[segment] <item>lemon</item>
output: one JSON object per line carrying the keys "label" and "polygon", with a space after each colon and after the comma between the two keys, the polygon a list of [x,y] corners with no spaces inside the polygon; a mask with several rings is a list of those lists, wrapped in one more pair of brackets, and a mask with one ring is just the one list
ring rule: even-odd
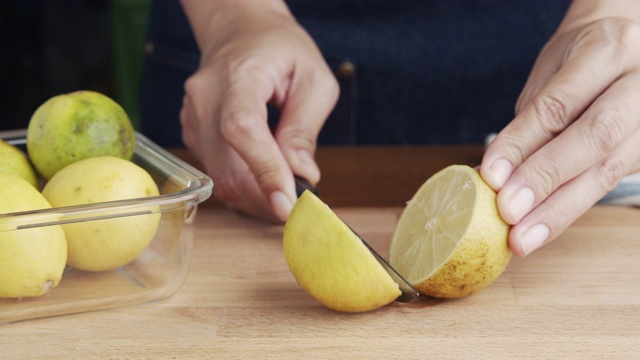
{"label": "lemon", "polygon": [[300,286],[322,304],[334,310],[344,312],[361,312],[373,310],[394,301],[401,293],[399,287],[362,242],[332,210],[311,192],[305,191],[295,204],[284,227],[283,240],[284,254],[290,269]]}
{"label": "lemon", "polygon": [[16,220],[1,215],[31,210],[46,209],[51,207],[42,195],[30,184],[24,180],[12,174],[0,173],[0,297],[5,298],[18,298],[39,296],[58,286],[64,270],[67,256],[67,247],[64,233],[60,226],[55,225],[16,229],[20,225]]}
{"label": "lemon", "polygon": [[509,227],[500,217],[496,205],[496,194],[483,180],[475,169],[462,165],[453,165],[442,170],[427,180],[408,203],[400,217],[393,235],[390,247],[390,263],[422,294],[442,298],[458,298],[470,295],[487,287],[503,273],[511,258],[511,252],[508,247],[507,238]]}
{"label": "lemon", "polygon": [[108,97],[100,93],[91,91],[79,91],[52,97],[37,108],[30,120],[27,131],[27,151],[32,162],[37,171],[46,179],[50,179],[57,171],[74,162],[83,159],[96,156],[113,156],[125,159],[131,159],[135,145],[135,136],[133,127],[128,116],[121,106]]}
{"label": "lemon", "polygon": [[39,185],[37,175],[31,164],[25,154],[18,148],[1,139],[0,140],[0,172],[13,174],[25,180],[37,189],[39,189]]}
{"label": "lemon", "polygon": [[[113,269],[124,265],[134,260],[151,242],[157,230],[160,218],[157,207],[148,207],[147,214],[113,217],[117,215],[107,211],[90,216],[95,217],[103,216],[105,219],[86,221],[62,225],[67,238],[68,248],[68,265],[77,269],[88,271],[101,271]],[[86,204],[93,204],[119,200],[149,197],[159,195],[158,187],[147,171],[130,161],[110,156],[104,156],[85,159],[74,163],[57,172],[45,186],[42,193],[52,206],[59,207]]]}

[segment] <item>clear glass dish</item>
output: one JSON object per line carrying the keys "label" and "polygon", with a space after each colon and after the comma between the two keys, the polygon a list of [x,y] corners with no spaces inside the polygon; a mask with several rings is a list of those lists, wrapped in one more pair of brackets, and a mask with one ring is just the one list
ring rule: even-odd
{"label": "clear glass dish", "polygon": [[[148,171],[156,182],[160,191],[160,196],[7,214],[0,214],[0,234],[5,231],[20,231],[16,229],[80,222],[99,221],[109,218],[133,217],[156,212],[161,213],[161,220],[156,235],[148,247],[132,262],[114,270],[99,272],[86,272],[66,267],[58,287],[39,297],[16,299],[0,299],[0,324],[23,320],[138,304],[163,299],[176,293],[185,281],[188,271],[194,235],[194,225],[198,204],[210,197],[213,185],[212,180],[201,172],[164,150],[141,134],[136,134],[136,146],[133,161]],[[0,138],[26,151],[26,130],[0,132]]]}

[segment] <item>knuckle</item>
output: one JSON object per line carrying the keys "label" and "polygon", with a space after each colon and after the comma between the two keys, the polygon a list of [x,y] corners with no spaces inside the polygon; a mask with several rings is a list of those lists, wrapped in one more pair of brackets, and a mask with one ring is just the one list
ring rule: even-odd
{"label": "knuckle", "polygon": [[535,183],[539,189],[543,191],[545,195],[550,194],[563,183],[563,178],[560,169],[553,162],[548,161],[541,164],[535,168],[533,178],[533,183]]}
{"label": "knuckle", "polygon": [[334,101],[338,99],[340,91],[340,87],[338,81],[328,69],[326,70],[317,70],[312,73],[312,77],[313,83],[318,85],[322,90],[323,88],[323,93],[327,94]]}
{"label": "knuckle", "polygon": [[305,66],[301,72],[303,81],[306,84],[311,84],[315,92],[323,97],[328,99],[333,103],[337,102],[340,92],[340,86],[337,79],[328,67],[325,65],[323,66],[312,66],[314,67]]}
{"label": "knuckle", "polygon": [[287,139],[284,141],[293,145],[297,148],[308,149],[315,149],[317,145],[316,135],[315,137],[303,124],[299,126],[288,126],[285,128],[278,129],[278,134],[277,132],[276,137],[279,143],[283,141],[280,140]]}
{"label": "knuckle", "polygon": [[242,81],[243,79],[250,78],[256,83],[266,82],[272,74],[273,68],[270,63],[264,61],[250,54],[247,56],[233,59],[228,61],[226,71],[226,76],[228,77],[230,86]]}
{"label": "knuckle", "polygon": [[562,131],[570,120],[571,111],[569,106],[570,98],[567,94],[559,90],[555,90],[553,93],[549,93],[540,96],[534,100],[533,105],[541,126],[548,132],[554,135]]}
{"label": "knuckle", "polygon": [[259,165],[252,169],[256,181],[260,188],[264,189],[268,192],[278,189],[278,184],[273,181],[278,178],[279,170],[275,164],[271,162],[264,162],[259,164]]}
{"label": "knuckle", "polygon": [[631,44],[636,45],[640,34],[640,26],[635,22],[622,17],[612,17],[601,20],[604,36],[602,40],[605,44],[612,46],[614,51],[614,55],[621,55],[626,52]]}
{"label": "knuckle", "polygon": [[198,79],[196,76],[190,76],[184,83],[184,91],[186,96],[192,98],[193,94],[197,93],[200,87]]}
{"label": "knuckle", "polygon": [[525,140],[524,138],[511,135],[512,134],[503,133],[500,137],[500,142],[502,142],[502,149],[508,149],[512,152],[508,158],[515,159],[517,163],[521,163],[527,157],[530,152],[530,143]]}
{"label": "knuckle", "polygon": [[199,69],[186,79],[183,85],[183,89],[187,97],[192,99],[198,97],[203,91],[209,87],[210,81],[210,77],[208,73],[204,69]]}
{"label": "knuckle", "polygon": [[288,147],[291,146],[304,149],[312,150],[316,148],[317,144],[317,133],[308,124],[296,122],[297,123],[288,123],[287,126],[282,126],[277,128],[274,135],[278,143],[282,146],[284,145]]}
{"label": "knuckle", "polygon": [[610,111],[605,114],[595,116],[589,120],[588,129],[589,132],[587,138],[591,140],[596,151],[602,154],[605,154],[617,147],[619,143],[623,140],[625,136],[623,122],[624,124],[624,116],[617,111]]}
{"label": "knuckle", "polygon": [[623,162],[620,159],[610,158],[603,161],[598,167],[596,173],[597,177],[596,180],[598,189],[600,190],[602,194],[606,193],[612,190],[625,174],[625,167]]}
{"label": "knuckle", "polygon": [[626,57],[630,51],[636,50],[638,42],[640,38],[640,25],[634,21],[623,17],[609,17],[597,21],[584,28],[577,36],[567,55],[568,58],[579,49],[596,47],[609,58],[611,66],[621,63]]}
{"label": "knuckle", "polygon": [[239,141],[246,141],[251,138],[257,126],[257,122],[253,113],[239,109],[230,109],[222,116],[220,124],[220,132],[224,138],[232,143]]}

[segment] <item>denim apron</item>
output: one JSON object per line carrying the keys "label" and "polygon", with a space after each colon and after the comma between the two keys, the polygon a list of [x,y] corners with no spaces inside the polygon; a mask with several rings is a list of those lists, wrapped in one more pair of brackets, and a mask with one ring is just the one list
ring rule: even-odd
{"label": "denim apron", "polygon": [[[539,51],[557,28],[569,4],[570,0],[485,0],[481,1],[375,0],[288,0],[288,5],[299,22],[315,40],[341,86],[341,94],[336,107],[328,119],[318,139],[319,145],[428,144],[482,143],[487,134],[498,131],[512,120],[516,101]],[[142,89],[142,132],[162,146],[181,146],[179,114],[186,78],[196,70],[199,59],[198,49],[185,16],[177,0],[164,0],[152,2],[144,66]],[[277,123],[278,112],[270,108],[269,121],[273,126]]]}

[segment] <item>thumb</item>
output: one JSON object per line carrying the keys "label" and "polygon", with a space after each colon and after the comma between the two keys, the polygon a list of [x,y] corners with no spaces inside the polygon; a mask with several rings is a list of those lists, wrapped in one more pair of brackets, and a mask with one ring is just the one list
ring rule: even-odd
{"label": "thumb", "polygon": [[287,101],[282,109],[280,120],[275,133],[276,140],[293,173],[304,178],[313,184],[317,184],[320,179],[320,171],[314,159],[318,135],[328,116],[335,106],[339,93],[339,85],[328,67],[322,71],[314,70],[306,75],[293,80]]}

